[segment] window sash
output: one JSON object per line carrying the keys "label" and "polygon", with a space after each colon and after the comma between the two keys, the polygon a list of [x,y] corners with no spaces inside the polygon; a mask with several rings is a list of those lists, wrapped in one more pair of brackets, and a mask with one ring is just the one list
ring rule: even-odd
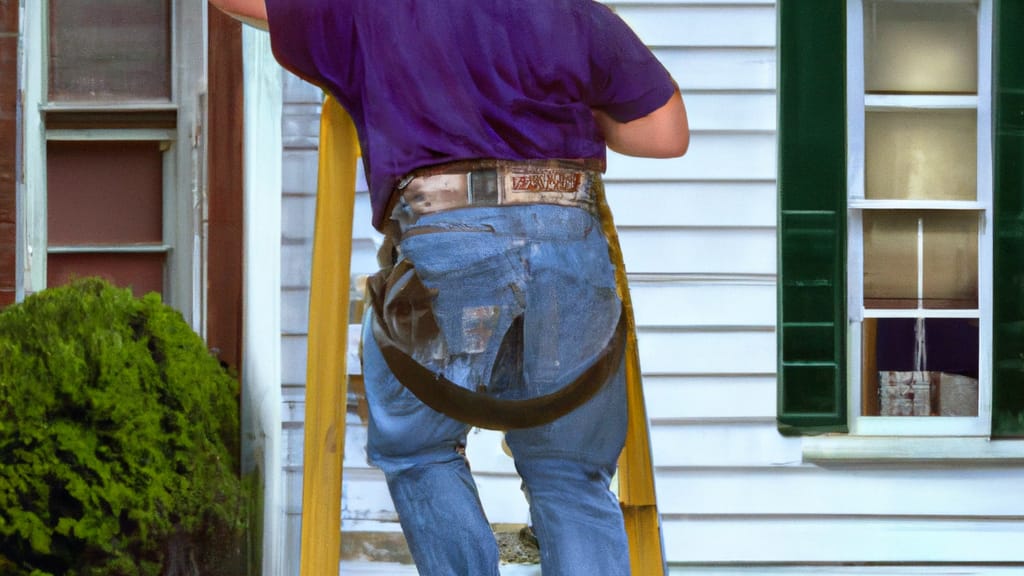
{"label": "window sash", "polygon": [[[847,184],[850,206],[847,263],[848,356],[847,363],[850,433],[856,435],[943,435],[986,436],[991,433],[992,393],[991,329],[992,323],[992,173],[991,124],[992,0],[980,0],[978,19],[978,96],[920,95],[865,95],[863,0],[849,0],[847,4],[847,112],[848,132]],[[863,287],[864,262],[863,245],[863,216],[864,210],[887,205],[892,210],[919,209],[929,204],[950,210],[980,212],[978,271],[979,309],[954,312],[957,316],[978,314],[980,325],[979,380],[979,404],[977,417],[905,417],[865,416],[861,414],[862,374],[862,322],[865,317],[905,317],[918,311],[892,313],[865,310]],[[977,202],[925,200],[870,200],[865,198],[865,113],[873,110],[966,109],[977,109]],[[927,317],[951,317],[948,310],[927,311]]]}
{"label": "window sash", "polygon": [[46,225],[46,143],[48,139],[144,139],[160,141],[166,149],[163,155],[164,195],[164,239],[158,246],[166,259],[165,301],[179,309],[194,327],[201,328],[206,296],[202,285],[205,256],[205,203],[203,113],[205,98],[203,79],[205,75],[205,4],[171,2],[171,101],[82,103],[78,102],[48,102],[48,31],[47,0],[27,2],[23,7],[26,71],[22,83],[26,113],[23,126],[25,159],[23,254],[24,260],[23,293],[27,295],[46,288],[48,243]]}
{"label": "window sash", "polygon": [[[175,100],[177,80],[177,68],[176,61],[177,47],[175,29],[177,6],[178,2],[169,2],[161,7],[166,13],[169,28],[166,32],[168,44],[161,49],[166,52],[159,55],[167,57],[166,68],[161,69],[159,76],[162,76],[159,87],[137,85],[136,87],[150,92],[146,95],[133,99],[121,96],[115,89],[95,97],[84,96],[82,88],[69,85],[65,86],[66,94],[54,94],[54,87],[51,82],[53,75],[51,53],[56,36],[52,26],[53,22],[52,3],[56,0],[38,0],[46,16],[42,20],[43,32],[42,37],[43,63],[45,72],[43,76],[44,84],[43,97],[46,104],[62,104],[72,108],[98,106],[117,108],[123,105],[139,105],[143,107],[153,106],[159,107]],[[101,92],[111,88],[105,81],[98,88]],[[80,56],[72,56],[73,60]],[[131,83],[130,79],[125,84]]]}

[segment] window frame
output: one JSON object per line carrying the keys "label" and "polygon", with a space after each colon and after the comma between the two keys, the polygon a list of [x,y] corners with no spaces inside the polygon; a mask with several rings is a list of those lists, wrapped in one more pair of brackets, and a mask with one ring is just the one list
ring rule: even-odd
{"label": "window frame", "polygon": [[[865,93],[863,0],[846,0],[847,172],[848,233],[847,244],[847,403],[849,432],[850,436],[990,436],[992,421],[992,292],[993,278],[992,257],[993,163],[992,100],[993,72],[992,66],[993,16],[992,0],[943,0],[949,2],[976,5],[978,10],[978,87],[976,96],[907,96],[869,95]],[[979,213],[978,268],[978,314],[962,310],[938,310],[926,313],[924,317],[977,317],[979,321],[979,403],[977,416],[963,417],[937,416],[866,416],[861,414],[862,374],[862,323],[865,317],[894,317],[890,314],[878,315],[864,312],[863,303],[863,214],[867,209],[903,209],[953,210]],[[977,201],[865,200],[865,117],[867,112],[879,110],[926,110],[969,109],[977,112]],[[907,310],[912,317],[918,317],[918,310]]]}
{"label": "window frame", "polygon": [[[169,101],[131,101],[104,103],[48,102],[49,0],[25,3],[23,10],[25,73],[23,79],[24,198],[22,268],[22,294],[29,295],[47,287],[47,254],[89,251],[93,253],[166,253],[162,299],[179,310],[194,328],[202,328],[206,296],[204,286],[206,200],[204,119],[205,95],[205,3],[170,2],[171,44],[170,48],[171,96]],[[49,247],[47,229],[47,142],[60,140],[95,141],[158,141],[163,151],[163,240],[160,245],[130,246]],[[131,119],[145,118],[140,127]]]}

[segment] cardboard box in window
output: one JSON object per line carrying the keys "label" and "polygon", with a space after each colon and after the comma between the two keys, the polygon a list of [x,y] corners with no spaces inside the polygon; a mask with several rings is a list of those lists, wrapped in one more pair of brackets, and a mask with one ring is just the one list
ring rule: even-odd
{"label": "cardboard box in window", "polygon": [[976,416],[978,407],[978,380],[971,377],[948,373],[925,371],[881,371],[879,375],[880,416]]}
{"label": "cardboard box in window", "polygon": [[942,416],[977,416],[979,400],[978,380],[967,376],[947,373],[941,373],[939,384],[939,404],[937,412]]}
{"label": "cardboard box in window", "polygon": [[930,416],[931,406],[932,386],[931,382],[933,373],[925,371],[884,371],[879,373],[880,416]]}

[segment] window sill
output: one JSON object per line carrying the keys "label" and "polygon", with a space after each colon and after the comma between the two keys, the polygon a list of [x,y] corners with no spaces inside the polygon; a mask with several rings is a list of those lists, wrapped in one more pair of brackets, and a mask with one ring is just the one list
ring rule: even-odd
{"label": "window sill", "polygon": [[1024,466],[1024,440],[992,440],[980,437],[895,437],[891,436],[863,437],[840,435],[803,438],[802,451],[803,461],[824,466],[833,466],[867,464],[897,465],[902,464],[968,464],[977,465]]}

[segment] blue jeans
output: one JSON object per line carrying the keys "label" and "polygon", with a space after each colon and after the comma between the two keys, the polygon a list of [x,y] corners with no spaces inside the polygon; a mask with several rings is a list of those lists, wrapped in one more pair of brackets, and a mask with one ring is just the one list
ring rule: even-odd
{"label": "blue jeans", "polygon": [[[421,353],[421,360],[456,383],[505,397],[552,393],[587,368],[614,330],[622,307],[615,286],[615,273],[600,221],[582,209],[544,205],[463,208],[426,215],[402,231],[401,254],[413,261],[424,286],[437,291],[433,308],[443,338],[441,354]],[[405,535],[420,574],[432,576],[498,576],[498,550],[463,452],[469,427],[425,406],[390,373],[368,328],[364,330],[363,366],[369,410],[368,452],[372,462],[383,470]],[[532,526],[540,545],[542,571],[547,575],[629,575],[628,546],[618,499],[608,488],[624,443],[627,419],[624,368],[620,365],[600,391],[580,408],[547,425],[505,433],[530,506]]]}

